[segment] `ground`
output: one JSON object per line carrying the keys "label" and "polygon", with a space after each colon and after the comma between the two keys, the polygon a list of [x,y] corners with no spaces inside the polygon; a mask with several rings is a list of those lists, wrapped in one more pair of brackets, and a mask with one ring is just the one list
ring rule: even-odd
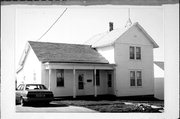
{"label": "ground", "polygon": [[55,101],[51,102],[50,104],[46,105],[40,104],[32,105],[24,106],[18,105],[16,106],[16,110],[17,114],[19,112],[55,112],[70,113],[77,113],[75,112],[79,113],[77,112],[88,113],[93,113],[97,112],[97,111],[82,107],[76,106],[67,105],[63,104],[60,102],[53,102]]}
{"label": "ground", "polygon": [[43,105],[44,104],[34,103],[27,106],[23,106],[19,105],[16,106],[16,112],[78,112],[87,113],[108,112],[119,113],[123,112],[127,113],[132,112],[143,112],[148,113],[146,112],[154,113],[158,113],[163,112],[164,105],[164,101],[161,101],[154,98],[148,97],[124,98],[116,98],[111,96],[109,96],[104,97],[100,97],[96,98],[92,97],[80,97],[75,99],[69,98],[58,98],[53,101],[49,104]]}

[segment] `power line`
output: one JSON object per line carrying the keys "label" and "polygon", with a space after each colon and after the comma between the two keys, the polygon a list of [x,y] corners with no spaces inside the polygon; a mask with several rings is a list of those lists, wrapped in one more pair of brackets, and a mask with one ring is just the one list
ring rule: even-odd
{"label": "power line", "polygon": [[38,41],[50,31],[50,30],[57,22],[62,16],[66,11],[68,9],[66,8],[63,12],[55,21],[47,30],[37,41]]}

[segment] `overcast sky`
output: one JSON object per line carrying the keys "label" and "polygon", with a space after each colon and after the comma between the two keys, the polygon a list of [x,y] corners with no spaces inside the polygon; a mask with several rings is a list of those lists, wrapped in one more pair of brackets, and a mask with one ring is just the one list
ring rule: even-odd
{"label": "overcast sky", "polygon": [[[140,6],[142,7],[134,6],[109,6],[106,5],[102,6],[67,6],[68,9],[65,13],[53,27],[40,41],[48,42],[52,42],[69,43],[81,44],[95,35],[102,32],[108,31],[109,27],[109,21],[114,22],[114,29],[119,28],[123,28],[126,24],[128,17],[128,8],[130,8],[130,17],[132,22],[138,22],[147,32],[154,40],[160,47],[154,50],[154,60],[159,61],[164,61],[164,51],[163,28],[163,11],[162,7],[158,6]],[[16,11],[16,28],[15,32],[16,44],[16,64],[18,64],[20,58],[26,42],[29,41],[36,41],[52,24],[59,16],[65,10],[66,6],[21,6]]]}

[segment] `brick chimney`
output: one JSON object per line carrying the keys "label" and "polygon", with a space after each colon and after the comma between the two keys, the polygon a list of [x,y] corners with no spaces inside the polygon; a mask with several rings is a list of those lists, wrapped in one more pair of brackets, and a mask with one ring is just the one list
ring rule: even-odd
{"label": "brick chimney", "polygon": [[113,29],[113,22],[109,22],[109,31],[112,31]]}

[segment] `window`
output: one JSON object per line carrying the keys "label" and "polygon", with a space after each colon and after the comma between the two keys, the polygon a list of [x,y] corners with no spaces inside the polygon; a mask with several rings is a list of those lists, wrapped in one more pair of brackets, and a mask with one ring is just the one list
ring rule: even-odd
{"label": "window", "polygon": [[96,72],[96,86],[99,86],[100,84],[100,71],[98,69]]}
{"label": "window", "polygon": [[18,90],[23,90],[24,89],[24,85],[19,85],[17,89]]}
{"label": "window", "polygon": [[81,73],[78,77],[78,89],[81,89],[79,90],[84,89],[84,75],[82,74]]}
{"label": "window", "polygon": [[130,71],[130,86],[142,86],[142,72],[140,71]]}
{"label": "window", "polygon": [[34,84],[30,84],[26,85],[26,90],[36,90],[34,89],[38,90],[36,89],[41,90],[47,89],[44,85]]}
{"label": "window", "polygon": [[141,71],[137,71],[136,73],[137,75],[137,86],[142,86],[142,77],[141,79],[142,75],[141,77]]}
{"label": "window", "polygon": [[21,89],[21,85],[20,84],[17,88],[17,90],[20,90]]}
{"label": "window", "polygon": [[62,69],[57,69],[56,71],[57,83],[57,87],[64,87],[64,70]]}
{"label": "window", "polygon": [[136,47],[136,58],[137,60],[141,59],[141,48],[140,47]]}
{"label": "window", "polygon": [[108,87],[112,87],[112,75],[110,74],[108,74]]}
{"label": "window", "polygon": [[[134,59],[139,60],[141,59],[141,47],[138,47],[130,46],[129,53],[130,51],[130,57],[129,55],[130,59]],[[136,53],[135,54],[135,52],[136,52]]]}
{"label": "window", "polygon": [[130,59],[134,59],[135,57],[134,51],[135,51],[134,47],[130,46]]}
{"label": "window", "polygon": [[130,71],[130,86],[135,86],[135,71]]}
{"label": "window", "polygon": [[[96,70],[96,86],[100,86],[100,70]],[[95,79],[93,74],[93,85],[95,85]]]}

